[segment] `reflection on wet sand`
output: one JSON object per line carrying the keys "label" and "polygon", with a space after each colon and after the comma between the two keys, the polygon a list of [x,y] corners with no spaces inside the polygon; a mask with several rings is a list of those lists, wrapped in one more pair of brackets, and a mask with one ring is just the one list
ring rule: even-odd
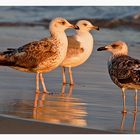
{"label": "reflection on wet sand", "polygon": [[70,87],[68,92],[65,91],[66,86],[62,86],[62,92],[58,93],[49,94],[43,93],[36,93],[34,99],[35,100],[14,100],[13,103],[8,104],[5,109],[6,110],[7,110],[6,114],[17,116],[23,118],[27,118],[34,119],[46,122],[53,123],[57,123],[61,124],[62,123],[70,125],[83,127],[87,126],[87,122],[86,118],[87,114],[86,109],[86,103],[85,103],[79,98],[73,98],[72,95],[73,87]]}
{"label": "reflection on wet sand", "polygon": [[[133,113],[130,114],[133,114],[133,124],[130,131],[132,131],[132,133],[136,133],[136,119],[138,111],[137,97],[137,95],[136,93],[134,97],[135,101],[135,104]],[[129,113],[123,112],[122,113],[122,118],[121,123],[120,130],[124,130],[125,121],[128,114]]]}
{"label": "reflection on wet sand", "polygon": [[62,91],[61,95],[50,95],[42,93],[43,94],[36,93],[34,102],[33,117],[35,119],[52,123],[63,123],[76,126],[83,126],[83,127],[87,125],[86,119],[85,118],[87,114],[85,106],[85,103],[80,102],[80,99],[71,97],[73,88],[71,85],[67,94],[65,91],[66,86],[62,86]]}
{"label": "reflection on wet sand", "polygon": [[[133,132],[131,133],[136,133],[136,124],[137,112],[133,112],[133,121],[132,125],[130,129],[132,130],[129,130]],[[125,124],[126,118],[128,114],[126,113],[122,113],[122,117],[120,129],[122,131],[126,130],[125,129]],[[129,115],[130,115],[130,114],[129,113]],[[132,114],[131,113],[131,115],[132,115]]]}

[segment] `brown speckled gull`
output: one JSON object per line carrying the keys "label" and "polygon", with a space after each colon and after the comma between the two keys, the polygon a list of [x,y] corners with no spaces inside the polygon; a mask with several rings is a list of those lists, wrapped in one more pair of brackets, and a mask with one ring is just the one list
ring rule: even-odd
{"label": "brown speckled gull", "polygon": [[123,97],[123,113],[126,113],[126,98],[125,91],[126,89],[135,90],[135,108],[134,112],[137,112],[137,90],[140,89],[140,60],[132,58],[133,57],[128,56],[128,48],[126,43],[122,41],[118,41],[104,47],[99,48],[96,50],[101,51],[106,50],[111,52],[112,54],[113,55],[109,58],[108,65],[108,69],[110,76],[112,80],[117,86],[121,88]]}
{"label": "brown speckled gull", "polygon": [[25,45],[19,48],[15,49],[9,48],[11,49],[7,49],[7,51],[3,52],[0,53],[0,65],[7,66],[9,66],[15,69],[25,72],[30,72],[37,73],[36,78],[36,92],[39,92],[39,78],[40,78],[43,88],[44,92],[48,92],[44,83],[44,79],[43,78],[42,73],[51,71],[52,70],[59,66],[62,62],[66,55],[67,49],[68,44],[67,37],[64,31],[69,28],[77,28],[77,26],[75,26],[69,23],[66,19],[58,17],[58,18],[53,19],[50,24],[49,28],[51,36],[48,38],[43,39],[41,40],[32,42]]}

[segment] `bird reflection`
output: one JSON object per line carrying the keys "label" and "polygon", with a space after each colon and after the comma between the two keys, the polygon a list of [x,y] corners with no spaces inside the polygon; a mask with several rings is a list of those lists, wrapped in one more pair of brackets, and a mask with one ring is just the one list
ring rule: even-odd
{"label": "bird reflection", "polygon": [[[136,124],[137,112],[134,111],[133,114],[133,122],[131,128],[132,133],[136,133]],[[127,113],[122,113],[122,117],[120,129],[121,131],[125,130],[125,122],[127,115]]]}
{"label": "bird reflection", "polygon": [[[138,111],[138,106],[137,101],[138,97],[137,96],[137,91],[134,97],[135,103],[134,110],[132,114],[133,114],[133,123],[131,131],[134,133],[136,132],[136,119]],[[127,116],[127,112],[122,111],[122,118],[121,123],[120,130],[124,130],[125,121]]]}
{"label": "bird reflection", "polygon": [[124,126],[126,118],[127,113],[122,113],[122,117],[120,129],[123,130],[124,130]]}
{"label": "bird reflection", "polygon": [[[69,86],[69,91],[67,95],[66,94],[67,97],[71,97],[72,95],[72,93],[74,86],[72,85]],[[61,91],[62,94],[60,95],[65,96],[66,93],[65,91],[66,89],[66,85],[64,83],[62,86],[62,93]]]}
{"label": "bird reflection", "polygon": [[66,88],[66,87],[64,84],[62,87],[62,91],[60,95],[49,95],[44,93],[42,94],[36,93],[34,102],[33,117],[35,119],[52,123],[63,123],[78,126],[82,126],[82,127],[87,125],[86,119],[85,118],[87,114],[85,106],[85,103],[83,103],[77,98],[72,98],[72,96],[73,86],[70,86],[69,89],[68,93],[65,92]]}

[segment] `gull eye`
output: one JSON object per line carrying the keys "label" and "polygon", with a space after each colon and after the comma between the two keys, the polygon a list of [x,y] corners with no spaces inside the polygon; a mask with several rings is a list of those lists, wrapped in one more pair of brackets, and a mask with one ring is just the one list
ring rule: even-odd
{"label": "gull eye", "polygon": [[65,25],[66,22],[64,21],[60,22],[63,24],[61,25]]}
{"label": "gull eye", "polygon": [[118,45],[114,44],[110,46],[112,46],[113,49],[114,47],[114,49],[118,47]]}
{"label": "gull eye", "polygon": [[82,25],[87,26],[87,24],[85,23]]}

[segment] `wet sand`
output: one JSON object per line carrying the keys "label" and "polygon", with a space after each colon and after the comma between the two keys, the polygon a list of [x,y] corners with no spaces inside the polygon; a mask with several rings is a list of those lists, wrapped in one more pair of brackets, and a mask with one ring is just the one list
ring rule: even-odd
{"label": "wet sand", "polygon": [[34,120],[16,118],[9,116],[0,116],[1,127],[0,128],[0,134],[33,134],[111,134],[117,134],[114,132],[104,131],[100,130],[84,128],[76,127],[71,126],[61,125],[46,123]]}
{"label": "wet sand", "polygon": [[[106,64],[110,53],[100,52],[95,51],[97,48],[104,45],[109,42],[121,39],[125,41],[130,45],[129,50],[131,56],[140,59],[139,55],[140,49],[139,45],[140,45],[139,39],[140,33],[132,30],[118,29],[114,30],[104,29],[99,32],[94,32],[95,44],[94,52],[88,61],[84,64],[74,69],[73,74],[74,74],[75,86],[70,88],[69,86],[63,87],[61,77],[61,69],[59,68],[45,75],[46,85],[51,94],[42,94],[44,93],[36,94],[35,91],[35,74],[23,73],[7,67],[0,67],[0,114],[8,115],[13,117],[8,118],[4,116],[0,116],[1,123],[0,127],[1,133],[42,133],[85,133],[140,133],[140,127],[139,111],[136,115],[132,113],[134,108],[133,96],[133,92],[129,91],[127,95],[127,105],[128,113],[125,115],[121,114],[122,106],[122,101],[120,89],[113,84],[109,77]],[[42,27],[2,27],[0,30],[0,50],[5,50],[10,47],[17,48],[31,41],[45,37],[49,32]],[[31,131],[26,132],[27,127],[31,128]],[[12,130],[8,127],[10,122]],[[15,117],[21,118],[19,120]]]}

